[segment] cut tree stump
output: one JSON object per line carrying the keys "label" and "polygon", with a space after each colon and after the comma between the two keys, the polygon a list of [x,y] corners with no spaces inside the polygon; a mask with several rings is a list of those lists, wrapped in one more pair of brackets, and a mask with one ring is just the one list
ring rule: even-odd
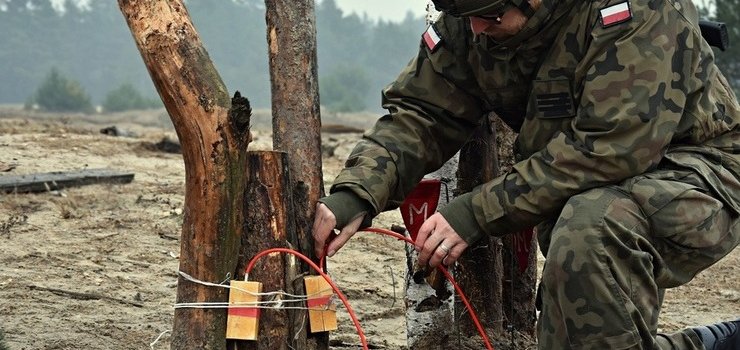
{"label": "cut tree stump", "polygon": [[[245,218],[245,234],[241,237],[242,241],[239,256],[236,279],[240,280],[244,278],[245,267],[253,257],[265,250],[272,248],[292,248],[295,244],[295,224],[290,215],[293,211],[293,204],[290,197],[288,154],[283,152],[269,151],[254,151],[248,153],[248,176],[250,180],[246,186],[244,206]],[[226,348],[230,350],[281,350],[305,348],[305,343],[300,343],[293,337],[294,333],[290,329],[296,321],[304,328],[308,326],[305,318],[296,319],[296,310],[273,308],[261,311],[258,337],[257,341],[229,341]],[[249,280],[262,283],[264,292],[284,291],[294,295],[302,293],[302,286],[294,287],[294,281],[298,280],[299,268],[293,255],[269,254],[257,262],[249,276]],[[284,296],[274,296],[261,300],[264,302],[273,301],[276,305],[281,303]],[[286,302],[287,306],[294,307],[296,303]]]}
{"label": "cut tree stump", "polygon": [[123,184],[132,182],[134,177],[134,173],[120,171],[109,169],[86,169],[74,171],[41,173],[20,175],[6,175],[0,176],[0,193],[16,193],[43,192],[57,190],[65,188],[96,184],[106,183]]}

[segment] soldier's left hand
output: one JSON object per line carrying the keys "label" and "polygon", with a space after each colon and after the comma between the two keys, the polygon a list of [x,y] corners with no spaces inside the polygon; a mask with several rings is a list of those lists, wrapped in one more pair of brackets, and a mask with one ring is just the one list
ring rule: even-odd
{"label": "soldier's left hand", "polygon": [[425,266],[436,267],[441,263],[446,266],[452,265],[462,254],[468,245],[449,224],[447,220],[439,213],[435,213],[424,222],[419,231],[415,243],[415,248],[419,253],[418,262],[420,266]]}

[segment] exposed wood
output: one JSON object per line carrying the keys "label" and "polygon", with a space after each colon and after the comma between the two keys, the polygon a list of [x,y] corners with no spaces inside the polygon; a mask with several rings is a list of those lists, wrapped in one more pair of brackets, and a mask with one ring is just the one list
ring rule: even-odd
{"label": "exposed wood", "polygon": [[66,296],[74,299],[81,300],[107,300],[116,302],[137,307],[141,307],[145,306],[141,303],[136,302],[108,296],[97,293],[89,293],[72,291],[61,289],[44,287],[33,285],[28,285],[29,289],[34,290],[38,290],[50,292],[62,296]]}
{"label": "exposed wood", "polygon": [[[249,152],[248,169],[250,180],[247,186],[245,200],[243,204],[246,215],[245,222],[247,235],[242,237],[242,245],[236,278],[243,279],[245,266],[258,253],[270,248],[291,248],[290,237],[295,235],[295,225],[289,216],[292,211],[288,164],[288,157],[286,153],[270,151]],[[293,345],[290,330],[290,315],[295,310],[264,309],[261,314],[259,338],[257,342],[229,342],[228,349],[259,349],[263,350],[300,348]],[[293,257],[279,254],[272,254],[263,257],[258,261],[249,276],[249,281],[262,282],[264,292],[285,291],[294,295],[303,294],[303,290],[294,291],[291,281],[298,268]],[[287,303],[286,306],[298,306],[294,303]]]}
{"label": "exposed wood", "polygon": [[281,0],[267,2],[267,24],[272,95],[273,131],[273,143],[275,150],[287,152],[292,155],[289,160],[292,186],[293,185],[298,237],[301,245],[301,251],[313,253],[311,235],[312,219],[317,201],[323,194],[321,151],[321,127],[318,88],[314,4],[312,0]]}
{"label": "exposed wood", "polygon": [[[273,145],[276,150],[290,153],[291,194],[293,199],[298,249],[315,259],[313,255],[312,222],[317,201],[324,193],[321,158],[320,111],[318,88],[316,42],[316,22],[313,0],[276,0],[266,2],[267,40],[268,44],[272,99],[273,127]],[[304,324],[307,314],[298,312],[292,317],[291,326],[297,348],[311,350],[328,348],[328,335],[324,333],[307,334]],[[308,271],[306,264],[302,264],[302,271]]]}
{"label": "exposed wood", "polygon": [[[523,235],[516,235],[512,234],[502,237],[502,259],[504,263],[504,273],[503,300],[507,303],[503,309],[507,322],[507,327],[511,326],[511,331],[531,337],[535,335],[536,312],[535,308],[537,256],[538,251],[535,238],[529,242],[523,241]],[[529,260],[528,267],[524,272],[520,272],[516,262],[515,249],[520,244],[529,244]]]}
{"label": "exposed wood", "polygon": [[336,305],[332,300],[335,296],[331,286],[322,276],[306,276],[304,279],[305,291],[307,298],[307,305],[309,309],[309,328],[312,333],[333,331],[338,329],[336,313]]}
{"label": "exposed wood", "polygon": [[134,178],[134,173],[118,171],[110,169],[84,169],[75,171],[61,172],[54,172],[20,175],[6,175],[0,176],[0,193],[12,193],[43,192],[94,184],[110,183],[121,184],[130,183]]}
{"label": "exposed wood", "polygon": [[[506,316],[507,324],[516,335],[522,335],[521,344],[516,344],[526,348],[528,342],[534,339],[536,318],[535,302],[537,271],[537,260],[538,248],[535,234],[531,241],[526,241],[525,235],[519,234],[513,234],[502,237],[502,260],[504,264],[504,275],[503,298],[508,303],[503,310]],[[496,141],[501,171],[508,171],[516,161],[512,153],[513,149],[514,133],[500,118],[494,117],[492,121],[496,131]],[[529,251],[526,270],[522,271],[517,261],[517,250],[525,250]]]}
{"label": "exposed wood", "polygon": [[321,127],[321,132],[327,134],[337,134],[350,133],[361,134],[365,132],[364,129],[346,125],[338,124],[323,124]]}
{"label": "exposed wood", "polygon": [[263,291],[263,287],[261,283],[257,282],[237,280],[230,281],[229,304],[226,335],[227,339],[249,340],[254,341],[258,340],[261,309],[258,307],[261,300],[260,295]]}
{"label": "exposed wood", "polygon": [[[232,100],[201,42],[182,0],[119,0],[118,3],[156,88],[172,121],[180,141],[185,165],[185,199],[179,270],[199,280],[218,283],[234,275],[243,230],[244,214],[243,210],[247,163],[246,151],[249,140],[249,124],[251,113],[248,101],[237,93]],[[226,310],[222,309],[175,309],[171,349],[225,349]],[[181,276],[178,283],[177,302],[227,302],[229,292],[223,288],[215,288],[188,281]]]}
{"label": "exposed wood", "polygon": [[[529,266],[523,274],[519,272],[514,256],[514,245],[512,241],[517,238],[511,235],[500,238],[490,236],[483,239],[474,246],[468,248],[466,253],[460,258],[456,273],[456,278],[470,300],[484,326],[498,339],[508,339],[508,332],[515,332],[528,336],[534,335],[535,318],[534,301],[534,293],[536,262],[536,251],[533,247],[534,241],[527,243],[531,246]],[[461,150],[457,193],[466,193],[476,186],[495,178],[500,173],[500,159],[514,160],[510,148],[500,149],[502,139],[512,139],[511,130],[503,126],[495,115],[490,115],[468,144]],[[460,323],[460,331],[465,335],[476,335],[477,331],[461,304],[456,306],[456,317]],[[502,344],[509,348],[509,342]]]}
{"label": "exposed wood", "polygon": [[[474,245],[469,247],[459,260],[455,270],[455,277],[461,287],[465,292],[483,325],[498,338],[503,334],[503,312],[502,305],[506,302],[502,299],[503,291],[502,287],[504,275],[501,252],[502,244],[500,239],[492,236],[486,236]],[[460,161],[457,178],[458,186],[454,193],[459,194],[469,192],[476,186],[494,178],[498,173],[499,169],[497,149],[494,136],[495,132],[490,123],[486,122],[479,128],[471,139],[463,148],[460,153]],[[478,333],[462,304],[456,304],[455,309],[456,320],[463,336],[472,336]]]}

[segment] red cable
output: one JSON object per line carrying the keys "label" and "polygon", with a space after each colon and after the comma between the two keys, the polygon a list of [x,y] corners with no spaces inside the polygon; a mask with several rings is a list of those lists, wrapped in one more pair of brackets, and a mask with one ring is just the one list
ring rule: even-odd
{"label": "red cable", "polygon": [[360,338],[364,350],[369,350],[368,345],[363,331],[356,316],[347,299],[327,274],[322,271],[312,260],[299,252],[291,249],[283,248],[271,248],[263,251],[253,257],[247,266],[245,272],[247,276],[248,276],[258,259],[268,254],[278,252],[292,254],[298,257],[308,264],[318,272],[330,285],[340,298],[348,312],[354,324]]}
{"label": "red cable", "polygon": [[[325,257],[320,258],[321,268],[310,259],[301,253],[291,249],[283,248],[273,248],[261,252],[251,259],[246,268],[246,273],[248,276],[257,260],[263,256],[275,252],[279,252],[292,254],[300,258],[318,272],[331,286],[345,305],[359,335],[364,349],[368,348],[364,333],[354,312],[347,299],[327,274],[323,272]],[[439,265],[438,268],[452,285],[460,297],[463,303],[469,312],[471,318],[483,340],[487,350],[494,350],[486,333],[482,326],[478,317],[464,293],[452,276],[443,265]],[[413,245],[416,243],[408,237],[389,230],[369,227],[360,231],[370,232],[390,236]]]}
{"label": "red cable", "polygon": [[[451,275],[443,265],[439,265],[438,268],[452,284],[465,306],[468,310],[471,318],[483,340],[487,349],[490,350],[494,350],[487,335],[484,330],[474,310],[462,290]],[[415,242],[410,238],[390,230],[369,227],[361,230],[363,231],[376,233],[390,236],[406,242],[415,246]]]}

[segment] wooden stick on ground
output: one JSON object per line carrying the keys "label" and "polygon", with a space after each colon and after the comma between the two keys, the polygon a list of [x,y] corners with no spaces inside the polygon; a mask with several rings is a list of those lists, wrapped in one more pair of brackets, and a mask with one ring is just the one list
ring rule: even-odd
{"label": "wooden stick on ground", "polygon": [[124,184],[132,182],[135,174],[128,172],[124,172],[108,169],[83,169],[83,170],[64,172],[55,172],[20,175],[6,175],[0,176],[0,193],[6,193],[15,192],[19,193],[52,191],[70,187],[75,187],[93,184],[110,183]]}
{"label": "wooden stick on ground", "polygon": [[108,296],[96,293],[87,293],[71,291],[61,289],[42,287],[41,286],[29,285],[29,289],[34,290],[38,290],[50,292],[62,296],[67,296],[79,300],[108,300],[117,302],[137,307],[142,307],[145,306],[141,303],[126,300]]}

